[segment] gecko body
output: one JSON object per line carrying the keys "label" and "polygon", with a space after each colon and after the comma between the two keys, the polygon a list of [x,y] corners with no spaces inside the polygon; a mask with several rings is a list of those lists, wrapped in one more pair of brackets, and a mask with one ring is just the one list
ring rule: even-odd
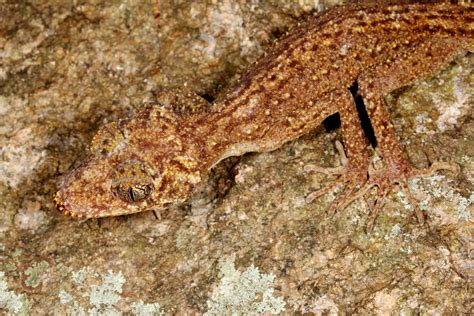
{"label": "gecko body", "polygon": [[[444,67],[456,57],[474,49],[474,9],[473,5],[441,4],[414,4],[389,6],[342,6],[334,8],[301,24],[277,43],[243,75],[238,85],[225,96],[211,104],[189,93],[175,94],[165,90],[158,94],[156,105],[147,105],[132,117],[108,124],[101,128],[92,142],[90,156],[61,182],[55,200],[60,210],[73,216],[91,218],[129,214],[151,209],[162,209],[185,201],[206,176],[210,168],[226,157],[252,152],[271,151],[317,127],[327,117],[335,113],[340,114],[344,146],[349,162],[340,178],[347,188],[335,204],[335,209],[342,208],[373,186],[378,186],[381,199],[394,184],[406,185],[407,178],[417,175],[400,146],[383,99],[384,95],[421,77],[428,76]],[[354,101],[348,88],[356,83],[364,102],[386,167],[369,175],[369,156]]]}

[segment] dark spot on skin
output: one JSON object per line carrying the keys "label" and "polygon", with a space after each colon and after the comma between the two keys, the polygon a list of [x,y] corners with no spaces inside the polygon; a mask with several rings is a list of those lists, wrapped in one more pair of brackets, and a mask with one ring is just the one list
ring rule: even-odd
{"label": "dark spot on skin", "polygon": [[301,69],[302,67],[299,61],[295,59],[294,59],[289,63],[289,67],[290,67],[294,69]]}
{"label": "dark spot on skin", "polygon": [[257,87],[256,92],[258,95],[263,95],[264,91],[266,91],[266,88],[262,85],[258,85],[258,89]]}
{"label": "dark spot on skin", "polygon": [[268,76],[268,80],[273,81],[278,77],[274,74],[272,74],[269,78]]}
{"label": "dark spot on skin", "polygon": [[285,80],[281,80],[278,84],[276,90],[278,91],[282,91],[283,87],[287,84],[288,80],[286,77]]}
{"label": "dark spot on skin", "polygon": [[419,27],[420,33],[428,33],[430,32],[430,28],[426,25],[421,25],[423,26]]}
{"label": "dark spot on skin", "polygon": [[459,35],[464,36],[468,34],[468,33],[465,28],[459,27],[456,30],[456,31]]}
{"label": "dark spot on skin", "polygon": [[435,20],[439,18],[437,15],[431,14],[427,14],[429,15],[425,15],[424,17],[429,20]]}
{"label": "dark spot on skin", "polygon": [[427,11],[426,7],[421,7],[421,5],[418,9],[418,11],[423,13]]}
{"label": "dark spot on skin", "polygon": [[454,30],[448,29],[450,30],[445,30],[445,33],[449,34],[449,35],[454,37],[455,35],[456,37],[456,32]]}
{"label": "dark spot on skin", "polygon": [[123,128],[131,121],[128,119],[122,119],[120,120],[119,120],[118,124],[119,128]]}
{"label": "dark spot on skin", "polygon": [[438,10],[439,14],[444,15],[450,15],[453,13],[449,10],[444,9],[440,9]]}

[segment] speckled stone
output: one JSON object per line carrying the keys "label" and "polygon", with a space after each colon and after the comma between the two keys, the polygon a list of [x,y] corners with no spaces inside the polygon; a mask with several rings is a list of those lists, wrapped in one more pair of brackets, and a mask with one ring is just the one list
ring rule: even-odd
{"label": "speckled stone", "polygon": [[[338,166],[339,158],[333,144],[340,136],[337,130],[327,131],[323,126],[273,152],[247,155],[236,161],[223,161],[207,186],[199,202],[155,214],[150,212],[130,216],[84,221],[70,220],[55,210],[52,199],[59,178],[85,156],[87,146],[99,126],[132,112],[152,97],[154,89],[162,85],[187,87],[209,98],[218,97],[272,41],[314,8],[313,1],[258,1],[249,6],[227,1],[161,3],[159,18],[157,3],[78,1],[74,5],[61,2],[38,2],[33,3],[13,3],[0,6],[0,55],[0,310],[5,313],[44,314],[49,313],[128,312],[138,315],[139,311],[205,313],[225,276],[236,280],[259,267],[250,283],[264,280],[275,300],[283,298],[286,312],[377,314],[391,313],[462,314],[471,311],[469,281],[474,275],[470,259],[474,168],[474,145],[472,111],[473,55],[459,59],[436,77],[397,91],[387,97],[397,129],[412,161],[421,167],[436,159],[456,161],[462,168],[459,177],[447,172],[413,183],[429,217],[427,226],[418,227],[402,197],[392,193],[370,236],[364,230],[368,210],[363,201],[357,201],[343,212],[329,218],[325,212],[335,194],[328,194],[307,205],[303,197],[331,180],[320,174],[304,172],[307,165]],[[221,268],[222,258],[231,258],[236,270]]]}

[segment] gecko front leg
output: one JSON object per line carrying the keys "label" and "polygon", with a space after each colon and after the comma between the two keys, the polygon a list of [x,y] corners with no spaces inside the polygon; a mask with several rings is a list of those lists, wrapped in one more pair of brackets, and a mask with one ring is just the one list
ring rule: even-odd
{"label": "gecko front leg", "polygon": [[383,158],[384,167],[378,170],[369,169],[369,179],[365,185],[366,189],[376,186],[378,189],[375,199],[374,205],[372,205],[367,227],[368,232],[372,230],[378,212],[383,205],[387,194],[395,185],[399,185],[401,189],[409,200],[414,209],[418,222],[422,225],[425,219],[423,212],[419,209],[417,201],[412,195],[409,188],[408,180],[413,177],[427,176],[432,174],[439,170],[448,170],[456,172],[456,165],[444,162],[434,162],[429,168],[423,169],[417,169],[412,166],[401,147],[382,96],[366,99],[365,103],[369,108],[368,112],[371,119],[375,134],[378,141],[378,147]]}
{"label": "gecko front leg", "polygon": [[312,171],[333,175],[338,175],[338,179],[328,186],[309,194],[306,198],[307,203],[311,202],[318,197],[342,185],[344,186],[344,190],[330,206],[329,213],[333,214],[346,207],[355,200],[363,196],[369,188],[366,185],[368,179],[369,163],[369,156],[367,148],[367,144],[358,114],[354,99],[348,89],[334,94],[333,100],[334,106],[337,106],[341,121],[341,126],[344,148],[337,148],[344,161],[343,166],[334,168],[312,167],[305,170]]}
{"label": "gecko front leg", "polygon": [[[442,162],[435,162],[427,169],[417,169],[413,167],[404,151],[401,147],[383,96],[394,90],[410,83],[416,78],[433,73],[445,66],[457,55],[463,52],[462,48],[453,41],[437,39],[426,42],[418,47],[414,47],[406,59],[401,59],[388,64],[380,65],[367,74],[362,75],[359,79],[359,91],[364,101],[377,141],[377,146],[381,153],[385,167],[369,173],[369,179],[364,186],[370,187],[377,186],[378,190],[376,202],[378,204],[371,208],[371,213],[368,224],[368,232],[372,229],[378,212],[383,204],[387,193],[396,185],[400,186],[414,208],[417,219],[420,224],[424,223],[425,217],[409,189],[408,180],[413,177],[428,176],[439,170],[457,171],[457,164]],[[438,53],[436,59],[431,55],[434,50]],[[419,61],[429,61],[422,64]]]}

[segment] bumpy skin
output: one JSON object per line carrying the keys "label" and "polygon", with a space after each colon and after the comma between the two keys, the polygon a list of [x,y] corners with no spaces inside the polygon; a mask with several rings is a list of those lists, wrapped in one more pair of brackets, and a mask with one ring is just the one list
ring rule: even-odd
{"label": "bumpy skin", "polygon": [[[344,6],[334,8],[300,25],[270,49],[242,78],[240,84],[225,97],[211,105],[189,93],[175,94],[168,91],[160,92],[156,105],[147,105],[133,117],[106,125],[97,134],[92,143],[90,157],[63,180],[55,199],[59,209],[74,216],[90,218],[129,214],[151,209],[160,209],[185,201],[214,165],[224,158],[249,152],[271,151],[313,129],[327,117],[337,112],[341,115],[343,139],[349,163],[343,178],[347,186],[342,205],[347,205],[349,194],[375,184],[382,188],[382,194],[394,184],[403,182],[414,173],[399,145],[382,96],[420,77],[432,74],[461,54],[474,49],[474,7],[470,5],[440,4],[415,4],[398,6],[376,7]],[[357,81],[359,85],[386,167],[383,171],[368,175],[369,158],[353,99],[347,88]]]}

